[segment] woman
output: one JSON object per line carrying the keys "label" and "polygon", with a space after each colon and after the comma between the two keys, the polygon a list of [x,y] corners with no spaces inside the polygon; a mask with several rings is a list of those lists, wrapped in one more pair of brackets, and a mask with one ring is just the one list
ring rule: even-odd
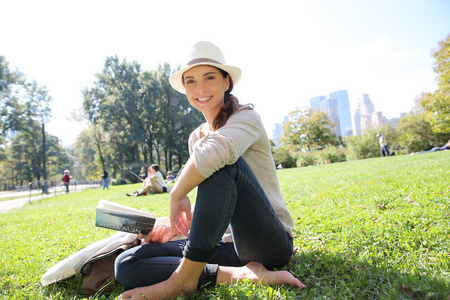
{"label": "woman", "polygon": [[143,184],[140,190],[132,194],[125,194],[128,196],[136,196],[134,197],[146,195],[149,193],[163,193],[167,192],[167,186],[162,175],[159,170],[160,170],[158,165],[156,164],[152,164],[148,169],[148,175],[145,180],[142,180]]}
{"label": "woman", "polygon": [[[268,139],[259,117],[251,105],[242,106],[231,93],[233,86],[240,80],[240,69],[227,65],[220,49],[208,42],[200,42],[194,45],[186,66],[171,76],[170,83],[175,90],[185,94],[191,105],[202,112],[206,121],[191,134],[189,141],[190,157],[170,194],[170,227],[157,226],[144,240],[153,243],[130,249],[116,259],[116,279],[127,287],[139,287],[121,294],[123,299],[141,299],[141,294],[150,299],[168,298],[191,293],[200,287],[224,283],[230,284],[240,279],[247,278],[255,282],[286,284],[304,288],[301,282],[286,271],[268,271],[285,265],[292,255],[293,245],[292,235],[293,221],[282,198]],[[187,194],[197,186],[197,196],[194,214]],[[188,236],[183,247],[183,240],[166,242],[175,236]],[[230,234],[225,235],[228,226]]]}
{"label": "woman", "polygon": [[147,177],[147,173],[145,171],[145,167],[141,167],[139,175],[139,179],[140,177],[141,181],[144,181]]}
{"label": "woman", "polygon": [[411,155],[418,154],[428,153],[438,151],[442,151],[449,150],[450,148],[450,139],[446,144],[441,147],[433,147],[432,149],[425,151],[416,152],[412,152]]}

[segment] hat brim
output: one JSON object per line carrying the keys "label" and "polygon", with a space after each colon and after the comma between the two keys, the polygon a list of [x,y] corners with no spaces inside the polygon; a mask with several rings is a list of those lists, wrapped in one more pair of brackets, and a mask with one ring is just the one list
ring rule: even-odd
{"label": "hat brim", "polygon": [[241,71],[239,68],[232,66],[213,63],[205,62],[202,62],[187,66],[186,66],[174,73],[170,76],[169,81],[172,87],[177,91],[183,94],[187,94],[182,80],[183,73],[194,67],[201,65],[207,65],[215,67],[219,69],[223,70],[229,74],[232,80],[234,87],[238,83],[241,77]]}

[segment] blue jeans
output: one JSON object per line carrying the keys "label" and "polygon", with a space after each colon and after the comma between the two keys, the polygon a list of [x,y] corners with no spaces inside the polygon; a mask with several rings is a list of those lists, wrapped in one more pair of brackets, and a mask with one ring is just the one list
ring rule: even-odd
{"label": "blue jeans", "polygon": [[[293,242],[276,215],[270,203],[256,178],[244,159],[240,158],[235,164],[226,166],[215,173],[198,186],[195,210],[189,237],[186,241],[178,241],[165,244],[156,243],[148,244],[130,249],[124,252],[116,259],[115,268],[116,280],[122,284],[131,288],[150,285],[166,280],[178,266],[183,256],[191,260],[201,262],[208,262],[199,280],[199,287],[216,283],[218,265],[237,266],[242,266],[251,261],[261,262],[268,269],[284,266],[292,256]],[[233,243],[222,243],[221,239],[229,224],[233,235]]]}
{"label": "blue jeans", "polygon": [[431,149],[430,150],[417,152],[419,154],[428,153],[437,151],[441,151],[441,148],[439,147],[435,147]]}
{"label": "blue jeans", "polygon": [[106,187],[109,191],[108,183],[109,185],[109,178],[105,178],[104,180],[103,178],[103,189],[102,187],[103,191]]}

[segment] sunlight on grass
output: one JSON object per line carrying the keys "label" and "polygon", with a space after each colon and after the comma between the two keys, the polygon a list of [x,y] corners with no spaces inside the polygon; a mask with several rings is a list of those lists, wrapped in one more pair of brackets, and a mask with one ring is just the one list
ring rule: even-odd
{"label": "sunlight on grass", "polygon": [[[287,286],[261,286],[242,281],[230,286],[220,285],[214,288],[197,292],[189,299],[291,299],[344,298],[369,299],[392,298],[446,299],[450,294],[450,185],[450,151],[433,154],[370,159],[313,167],[279,170],[278,174],[283,195],[295,222],[295,245],[299,249],[285,269],[289,270],[307,286],[306,290],[298,291]],[[114,234],[114,231],[94,227],[95,209],[99,199],[109,200],[163,216],[168,214],[168,194],[139,197],[126,197],[125,193],[138,189],[139,185],[114,186],[108,191],[95,189],[39,200],[23,207],[1,215],[0,277],[1,297],[7,299],[114,299],[124,288],[118,287],[113,294],[90,297],[83,295],[81,288],[82,277],[78,276],[43,288],[40,284],[40,278],[46,270],[69,255],[93,242]]]}

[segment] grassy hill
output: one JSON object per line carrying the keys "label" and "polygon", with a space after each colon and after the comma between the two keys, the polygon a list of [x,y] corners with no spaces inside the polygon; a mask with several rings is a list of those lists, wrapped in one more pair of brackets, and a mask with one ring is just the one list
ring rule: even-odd
{"label": "grassy hill", "polygon": [[[280,299],[354,298],[359,299],[447,299],[450,293],[450,151],[411,156],[407,155],[347,162],[313,167],[278,170],[281,189],[295,222],[295,245],[298,251],[285,269],[289,270],[308,287],[302,291],[293,290],[288,287],[268,287],[241,282],[229,287],[221,286],[194,294],[190,299],[259,299],[263,298]],[[94,227],[95,209],[99,199],[109,200],[151,212],[161,216],[168,214],[168,194],[132,198],[124,196],[126,192],[134,192],[140,185],[114,186],[108,191],[95,189],[43,199],[20,208],[0,215],[0,297],[7,299],[87,299],[81,289],[81,277],[77,276],[46,287],[40,286],[40,278],[46,270],[69,255],[93,242],[114,234],[114,231]],[[113,299],[124,289],[120,287],[113,294],[94,297],[88,299]]]}

